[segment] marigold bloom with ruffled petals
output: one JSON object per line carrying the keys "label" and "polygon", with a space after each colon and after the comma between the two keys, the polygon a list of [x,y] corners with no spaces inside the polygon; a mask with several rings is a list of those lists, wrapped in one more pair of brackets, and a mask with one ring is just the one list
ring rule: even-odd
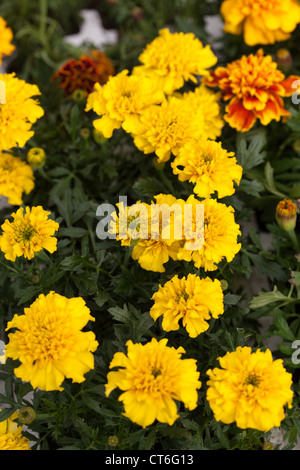
{"label": "marigold bloom with ruffled petals", "polygon": [[182,401],[187,409],[192,410],[196,408],[198,399],[197,391],[201,386],[200,378],[195,359],[182,359],[181,356],[186,352],[181,346],[177,349],[167,346],[167,339],[158,340],[154,339],[144,345],[140,343],[133,344],[131,340],[127,342],[127,355],[118,351],[114,356],[110,364],[111,369],[117,367],[119,371],[110,371],[107,376],[107,383],[105,387],[106,397],[117,387],[123,392],[118,399],[124,403],[124,415],[132,421],[144,428],[152,424],[155,420],[172,426],[178,417],[176,401]]}
{"label": "marigold bloom with ruffled petals", "polygon": [[224,0],[221,6],[221,13],[225,22],[224,31],[236,35],[243,35],[245,43],[249,46],[272,44],[289,39],[292,33],[300,21],[300,6],[298,0]]}
{"label": "marigold bloom with ruffled petals", "polygon": [[121,246],[130,246],[133,241],[140,239],[142,235],[141,231],[144,227],[145,234],[143,236],[146,240],[149,235],[149,212],[150,208],[148,204],[138,201],[134,204],[129,206],[123,204],[123,202],[116,204],[118,211],[111,214],[111,219],[109,227],[109,233],[116,235],[116,239],[121,242]]}
{"label": "marigold bloom with ruffled petals", "polygon": [[16,258],[22,256],[30,260],[39,252],[44,248],[52,254],[57,248],[57,239],[53,236],[59,227],[58,223],[49,218],[50,212],[44,210],[42,206],[37,206],[31,208],[27,206],[25,209],[21,207],[16,212],[12,214],[13,221],[6,219],[1,227],[3,232],[0,238],[0,250],[5,253],[5,258],[14,262]]}
{"label": "marigold bloom with ruffled petals", "polygon": [[176,90],[180,89],[190,79],[193,83],[197,83],[198,77],[207,74],[207,69],[213,66],[217,63],[217,58],[213,53],[209,45],[203,46],[202,42],[192,33],[187,33],[179,32],[171,33],[167,28],[159,30],[159,36],[149,43],[139,57],[141,65],[134,68],[133,73],[139,75],[146,75],[152,78],[159,88],[164,90],[165,93],[169,94]]}
{"label": "marigold bloom with ruffled petals", "polygon": [[174,224],[175,216],[178,217],[182,210],[181,206],[182,200],[177,200],[173,195],[167,195],[161,194],[154,197],[154,201],[148,207],[149,222],[148,223],[148,238],[146,233],[145,237],[140,239],[134,247],[131,255],[134,260],[137,260],[141,267],[146,270],[156,272],[165,272],[165,264],[171,259],[177,261],[177,254],[182,244],[182,225]]}
{"label": "marigold bloom with ruffled petals", "polygon": [[23,202],[23,193],[28,194],[34,189],[34,178],[33,171],[30,165],[10,153],[5,153],[0,151],[0,195],[8,198],[8,203],[12,205],[21,205]]}
{"label": "marigold bloom with ruffled petals", "polygon": [[19,426],[16,421],[19,415],[19,412],[15,412],[6,420],[0,422],[0,451],[3,450],[15,451],[24,450],[31,450],[29,440],[22,433],[23,426]]}
{"label": "marigold bloom with ruffled petals", "polygon": [[122,128],[129,133],[138,131],[140,126],[139,117],[142,112],[151,105],[161,103],[165,97],[164,93],[156,88],[152,81],[146,77],[137,77],[129,74],[129,70],[124,70],[118,74],[109,78],[105,85],[96,84],[94,90],[88,97],[86,111],[92,110],[101,117],[93,122],[95,129],[102,133],[105,138],[110,138],[114,130]]}
{"label": "marigold bloom with ruffled petals", "polygon": [[44,115],[44,111],[37,100],[34,97],[41,94],[39,88],[35,85],[29,84],[22,80],[16,77],[14,73],[9,74],[0,74],[0,81],[3,81],[5,85],[5,104],[0,104],[0,150],[9,150],[18,145],[22,148],[26,143],[34,134],[32,126],[36,121]]}
{"label": "marigold bloom with ruffled petals", "polygon": [[202,279],[195,274],[188,274],[187,277],[180,278],[176,275],[162,286],[160,285],[158,290],[152,297],[154,304],[150,310],[150,315],[155,321],[163,315],[162,328],[166,331],[171,331],[178,330],[180,320],[190,336],[194,338],[208,329],[210,317],[217,318],[224,312],[223,295],[223,291],[219,280],[213,280],[207,277]]}
{"label": "marigold bloom with ruffled petals", "polygon": [[10,56],[15,49],[15,47],[11,42],[13,39],[13,33],[11,29],[7,25],[6,21],[1,17],[0,18],[0,66],[2,63],[2,59],[3,55]]}
{"label": "marigold bloom with ruffled petals", "polygon": [[252,352],[250,347],[239,347],[233,352],[227,352],[225,356],[218,358],[221,368],[215,368],[207,371],[209,378],[208,382],[207,399],[217,421],[229,424],[235,422],[238,427],[242,429],[250,428],[266,432],[275,427],[279,427],[285,416],[284,405],[292,406],[293,392],[291,388],[292,384],[292,375],[285,370],[282,359],[273,360],[271,350],[263,351],[259,350]]}
{"label": "marigold bloom with ruffled petals", "polygon": [[60,79],[59,88],[63,89],[66,95],[72,95],[73,91],[80,90],[85,91],[87,95],[92,92],[96,83],[103,85],[105,84],[110,76],[114,75],[115,71],[113,64],[103,51],[93,50],[89,54],[83,55],[78,59],[72,58],[62,65],[57,72],[53,75],[52,80]]}
{"label": "marigold bloom with ruffled petals", "polygon": [[177,97],[181,97],[185,100],[188,101],[193,108],[193,113],[198,113],[201,108],[204,120],[204,134],[207,139],[215,140],[220,137],[225,123],[221,114],[221,107],[219,103],[221,96],[220,92],[217,93],[202,84],[192,91],[186,92],[182,94],[178,93],[173,94]]}
{"label": "marigold bloom with ruffled petals", "polygon": [[226,113],[224,117],[231,127],[241,132],[245,132],[250,130],[258,119],[264,127],[269,124],[272,120],[280,121],[283,116],[285,118],[290,117],[290,113],[285,109],[284,104],[283,97],[291,96],[295,91],[292,83],[300,78],[292,75],[286,79],[282,72],[278,69],[277,63],[273,61],[270,55],[264,55],[264,51],[261,49],[254,54],[247,56],[243,55],[241,59],[236,60],[224,67],[218,67],[215,71],[211,72],[210,77],[205,78],[205,82],[208,86],[219,87],[222,93],[223,100],[229,102],[225,109]]}
{"label": "marigold bloom with ruffled petals", "polygon": [[125,206],[123,202],[117,204],[118,210],[112,214],[109,229],[109,234],[115,234],[117,240],[120,241],[122,246],[134,246],[131,255],[133,259],[137,261],[143,269],[156,272],[165,272],[164,264],[168,262],[170,258],[176,260],[178,251],[181,245],[182,237],[182,228],[181,224],[177,231],[174,225],[174,214],[182,210],[181,206],[182,200],[177,200],[174,196],[165,194],[160,194],[155,196],[151,204],[142,203],[139,201],[131,206]]}
{"label": "marigold bloom with ruffled petals", "polygon": [[82,298],[68,298],[51,291],[47,296],[41,294],[29,307],[24,309],[24,314],[20,315],[15,314],[13,318],[7,325],[7,330],[17,329],[13,332],[8,334],[9,341],[6,347],[6,356],[22,362],[14,371],[15,375],[25,382],[30,382],[32,387],[47,391],[56,390],[63,390],[62,384],[66,377],[79,384],[85,380],[84,375],[94,367],[94,357],[92,353],[97,349],[98,344],[92,331],[83,332],[82,328],[90,321],[94,321],[89,309]]}
{"label": "marigold bloom with ruffled petals", "polygon": [[[204,224],[199,223],[196,219],[196,210],[192,214],[192,219],[190,224],[185,224],[184,233],[186,240],[177,253],[177,259],[193,262],[196,268],[202,267],[206,271],[213,271],[217,269],[217,264],[226,259],[228,263],[232,261],[241,248],[241,244],[237,242],[239,234],[241,235],[240,227],[235,221],[233,208],[219,202],[215,199],[207,199],[200,201],[193,195],[186,200],[185,205],[189,204],[195,207],[199,204],[203,204],[204,216]],[[202,241],[202,237],[204,239],[199,248],[190,248],[190,243],[197,245],[198,240]]]}
{"label": "marigold bloom with ruffled petals", "polygon": [[135,145],[140,150],[146,154],[155,153],[159,163],[168,161],[172,154],[177,155],[181,147],[186,143],[200,138],[206,137],[204,129],[204,114],[200,106],[196,111],[189,100],[182,99],[174,96],[171,96],[160,105],[152,106],[145,110],[140,117],[140,127],[138,131],[132,133]]}
{"label": "marigold bloom with ruffled petals", "polygon": [[209,140],[202,140],[184,145],[180,150],[178,155],[171,164],[174,174],[177,174],[180,181],[188,181],[194,185],[193,191],[200,197],[207,198],[216,192],[218,193],[218,198],[222,198],[234,194],[235,190],[234,183],[239,184],[242,176],[243,169],[237,162],[233,152],[228,152],[223,148],[221,143]]}

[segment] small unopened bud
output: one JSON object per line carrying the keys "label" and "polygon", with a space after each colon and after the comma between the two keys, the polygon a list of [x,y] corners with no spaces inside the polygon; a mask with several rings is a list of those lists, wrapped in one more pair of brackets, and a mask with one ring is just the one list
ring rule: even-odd
{"label": "small unopened bud", "polygon": [[279,226],[283,229],[287,231],[291,231],[295,229],[297,220],[297,207],[296,205],[293,201],[285,199],[281,201],[280,201],[276,208],[276,220]]}
{"label": "small unopened bud", "polygon": [[41,148],[35,147],[29,150],[27,154],[27,160],[31,167],[35,168],[36,169],[42,168],[45,164],[46,160],[46,155],[45,151]]}
{"label": "small unopened bud", "polygon": [[103,135],[101,132],[96,129],[93,129],[93,136],[96,143],[101,145],[105,143],[107,140]]}
{"label": "small unopened bud", "polygon": [[269,441],[265,441],[263,444],[262,450],[274,450],[274,445],[273,443]]}
{"label": "small unopened bud", "polygon": [[131,10],[130,15],[134,20],[138,21],[142,19],[144,15],[144,12],[142,8],[138,6],[136,6]]}
{"label": "small unopened bud", "polygon": [[108,445],[111,447],[115,447],[119,444],[119,440],[117,436],[116,435],[112,435],[108,437]]}
{"label": "small unopened bud", "polygon": [[245,332],[244,328],[239,328],[239,327],[235,330],[240,334],[245,334]]}
{"label": "small unopened bud", "polygon": [[154,168],[159,171],[162,171],[164,169],[165,165],[165,163],[163,162],[159,162],[157,158],[155,156],[152,161],[153,163]]}
{"label": "small unopened bud", "polygon": [[29,424],[35,419],[36,415],[35,411],[30,407],[22,407],[19,411],[18,420],[23,424]]}
{"label": "small unopened bud", "polygon": [[72,99],[75,103],[79,104],[83,104],[86,102],[87,96],[88,95],[86,91],[81,89],[76,89],[72,94]]}
{"label": "small unopened bud", "polygon": [[296,139],[293,143],[293,149],[298,153],[300,153],[300,139]]}
{"label": "small unopened bud", "polygon": [[224,279],[220,280],[221,285],[222,289],[222,290],[226,290],[228,287],[228,282]]}
{"label": "small unopened bud", "polygon": [[80,131],[80,135],[84,140],[88,140],[91,134],[90,129],[86,128],[82,128]]}
{"label": "small unopened bud", "polygon": [[284,72],[289,72],[292,66],[293,61],[292,57],[290,53],[287,49],[283,49],[283,48],[277,51],[275,55],[275,60],[277,63],[279,68]]}
{"label": "small unopened bud", "polygon": [[40,280],[40,276],[38,274],[34,274],[31,279],[34,284],[38,284]]}

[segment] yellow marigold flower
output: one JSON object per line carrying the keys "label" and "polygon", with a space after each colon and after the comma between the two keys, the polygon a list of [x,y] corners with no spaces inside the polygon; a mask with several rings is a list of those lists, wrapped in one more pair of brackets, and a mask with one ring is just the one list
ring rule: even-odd
{"label": "yellow marigold flower", "polygon": [[27,160],[30,165],[34,168],[40,168],[44,166],[46,158],[46,154],[43,148],[34,147],[29,150],[27,154]]}
{"label": "yellow marigold flower", "polygon": [[137,424],[144,428],[152,424],[155,420],[172,425],[178,417],[176,401],[181,401],[190,410],[196,409],[198,397],[197,391],[201,386],[200,378],[195,359],[181,359],[181,355],[186,352],[181,346],[177,349],[167,346],[167,339],[157,340],[153,338],[151,342],[134,344],[130,341],[126,342],[128,350],[127,355],[118,351],[110,362],[110,368],[118,367],[119,371],[110,371],[107,376],[107,383],[105,387],[106,397],[117,387],[123,392],[118,399],[124,403],[124,415]]}
{"label": "yellow marigold flower", "polygon": [[142,234],[141,235],[142,224],[146,227],[144,237],[146,240],[149,236],[149,228],[150,206],[147,204],[137,200],[136,204],[125,207],[123,202],[116,204],[119,213],[115,212],[111,215],[111,220],[109,233],[113,233],[116,234],[116,239],[121,242],[121,246],[130,246],[132,241],[140,239]]}
{"label": "yellow marigold flower", "polygon": [[221,13],[225,21],[225,25],[224,30],[229,33],[237,35],[243,34],[245,43],[249,46],[272,44],[289,39],[292,33],[300,21],[300,8],[298,0],[224,0],[221,6]]}
{"label": "yellow marigold flower", "polygon": [[15,411],[8,419],[4,421],[0,422],[0,450],[7,450],[11,451],[24,450],[31,450],[29,446],[29,441],[22,433],[23,426],[20,426],[15,422],[18,417],[19,413]]}
{"label": "yellow marigold flower", "polygon": [[159,105],[155,105],[150,107],[143,112],[140,118],[140,127],[138,132],[132,132],[133,136],[134,142],[138,149],[146,154],[155,153],[158,158],[158,163],[169,161],[171,154],[177,155],[180,149],[185,143],[205,137],[204,124],[204,116],[201,107],[196,111],[189,101],[172,96]]}
{"label": "yellow marigold flower", "polygon": [[194,108],[193,112],[198,113],[201,107],[204,120],[204,135],[209,139],[214,140],[218,137],[220,137],[225,123],[221,114],[221,108],[219,102],[221,97],[221,93],[216,93],[203,84],[199,85],[201,86],[196,87],[194,91],[190,91],[182,94],[177,93],[176,97],[182,96],[182,98],[189,101],[190,105]]}
{"label": "yellow marigold flower", "polygon": [[95,128],[102,133],[105,138],[110,138],[114,130],[122,127],[127,132],[135,132],[140,128],[139,117],[143,110],[154,104],[160,103],[164,99],[164,95],[162,91],[157,89],[149,78],[145,77],[137,77],[129,74],[128,70],[124,70],[118,74],[110,77],[105,85],[96,84],[93,92],[89,94],[86,107],[86,111],[92,110],[101,117],[93,122]]}
{"label": "yellow marigold flower", "polygon": [[190,336],[194,338],[208,329],[210,317],[217,318],[224,312],[223,293],[220,281],[216,279],[214,281],[207,277],[202,279],[195,274],[188,274],[187,277],[180,278],[176,275],[163,286],[160,285],[158,290],[152,297],[154,304],[150,310],[150,315],[155,321],[163,314],[162,328],[166,331],[179,330],[179,320]]}
{"label": "yellow marigold flower", "polygon": [[12,205],[21,205],[23,202],[23,193],[28,194],[34,189],[34,177],[32,168],[18,157],[14,156],[10,153],[5,153],[0,151],[0,195],[8,198],[8,203]]}
{"label": "yellow marigold flower", "polygon": [[273,361],[272,354],[268,349],[264,352],[260,350],[252,352],[250,347],[239,347],[233,352],[227,352],[225,356],[218,358],[221,367],[206,371],[209,377],[207,395],[207,399],[217,421],[221,421],[227,424],[235,422],[238,427],[242,429],[250,428],[266,432],[275,427],[279,427],[285,417],[284,410],[285,405],[292,406],[293,393],[291,389],[292,383],[292,375],[285,370],[282,359]]}
{"label": "yellow marigold flower", "polygon": [[1,17],[0,18],[0,66],[2,63],[2,59],[3,55],[10,55],[15,49],[15,47],[11,42],[13,38],[13,33],[11,29],[7,25],[6,21]]}
{"label": "yellow marigold flower", "polygon": [[171,164],[174,174],[177,174],[180,181],[188,181],[194,184],[193,190],[199,197],[208,198],[217,191],[219,199],[234,194],[235,190],[234,183],[239,184],[242,176],[243,169],[237,162],[233,152],[228,152],[222,148],[222,143],[208,140],[201,140],[186,144],[180,150],[178,155]]}
{"label": "yellow marigold flower", "polygon": [[297,221],[297,206],[292,200],[284,199],[278,203],[275,214],[276,220],[279,226],[285,230],[290,231],[295,229]]}
{"label": "yellow marigold flower", "polygon": [[34,131],[31,130],[32,126],[44,113],[37,100],[32,97],[40,95],[40,91],[36,85],[27,84],[25,81],[18,78],[13,74],[8,74],[0,75],[0,80],[4,82],[6,90],[6,103],[0,105],[0,150],[9,150],[18,145],[22,148],[30,138],[34,135]]}
{"label": "yellow marigold flower", "polygon": [[92,331],[84,332],[80,331],[89,321],[94,319],[90,314],[90,310],[81,297],[69,299],[52,291],[46,296],[42,294],[32,303],[30,307],[24,309],[24,314],[20,315],[15,314],[13,318],[7,325],[7,330],[17,328],[14,332],[8,334],[9,341],[6,347],[7,357],[20,361],[21,365],[14,370],[15,375],[26,382],[30,382],[33,388],[38,388],[46,391],[55,390],[63,390],[62,384],[65,378],[70,379],[78,384],[85,380],[84,375],[94,367],[94,357],[92,353],[99,346]]}
{"label": "yellow marigold flower", "polygon": [[230,103],[225,108],[226,113],[224,117],[231,127],[241,132],[245,132],[250,130],[258,119],[264,127],[269,124],[272,120],[280,121],[281,117],[290,117],[290,113],[285,109],[284,104],[283,97],[291,96],[295,91],[292,84],[300,77],[292,76],[285,78],[284,74],[278,69],[278,64],[272,60],[270,55],[264,56],[264,51],[260,48],[256,53],[248,56],[243,55],[241,59],[236,60],[224,67],[218,67],[215,71],[211,72],[209,77],[204,78],[204,82],[209,86],[220,88],[223,100]]}
{"label": "yellow marigold flower", "polygon": [[[193,261],[196,268],[202,267],[206,271],[213,271],[217,269],[217,264],[221,262],[224,258],[229,262],[231,262],[240,249],[242,245],[236,241],[241,234],[239,225],[235,222],[234,215],[234,209],[230,206],[220,203],[215,199],[206,199],[200,202],[192,194],[185,203],[194,206],[198,204],[203,204],[204,208],[204,233],[203,227],[196,219],[193,211],[193,219],[190,228],[185,229],[185,236],[187,240],[177,253],[177,260]],[[191,241],[195,243],[203,236],[203,246],[198,249],[190,249],[189,245]]]}
{"label": "yellow marigold flower", "polygon": [[[149,209],[149,219],[148,236],[138,240],[134,247],[131,255],[134,260],[137,260],[141,267],[146,270],[156,272],[165,272],[164,264],[168,262],[170,258],[177,261],[177,255],[182,243],[182,227],[177,222],[175,227],[175,213],[178,218],[178,210],[182,211],[180,201],[173,196],[160,194],[154,197]],[[155,210],[151,211],[152,210],[155,204]],[[175,229],[180,227],[180,231]]]}
{"label": "yellow marigold flower", "polygon": [[185,82],[190,80],[197,84],[197,77],[203,75],[207,74],[207,69],[213,66],[217,63],[217,58],[213,53],[209,45],[204,47],[201,41],[192,33],[185,34],[181,32],[172,33],[167,29],[161,29],[158,36],[149,44],[146,47],[139,57],[141,65],[134,68],[133,73],[139,75],[146,75],[150,77],[156,82],[158,87],[168,94],[181,88]]}
{"label": "yellow marigold flower", "polygon": [[134,248],[131,255],[133,259],[138,261],[139,265],[144,269],[148,271],[159,272],[165,272],[164,264],[166,264],[170,259],[176,260],[178,251],[180,247],[179,242],[170,242],[163,240],[158,239],[154,240],[148,239],[150,240],[140,240]]}
{"label": "yellow marigold flower", "polygon": [[23,256],[28,259],[32,259],[36,253],[44,249],[52,253],[57,250],[57,239],[53,236],[59,227],[58,223],[48,217],[51,213],[44,210],[42,206],[32,207],[31,210],[28,206],[24,209],[20,207],[16,212],[12,214],[13,221],[5,220],[1,227],[3,232],[0,238],[0,250],[5,253],[5,258],[14,262],[17,257]]}

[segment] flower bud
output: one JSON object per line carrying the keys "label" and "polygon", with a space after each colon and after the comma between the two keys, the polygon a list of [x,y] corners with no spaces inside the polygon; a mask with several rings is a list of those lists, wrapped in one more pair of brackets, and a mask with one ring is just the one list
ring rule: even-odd
{"label": "flower bud", "polygon": [[138,21],[142,19],[144,15],[144,12],[142,8],[138,6],[136,6],[131,10],[130,15],[134,20]]}
{"label": "flower bud", "polygon": [[293,149],[296,151],[294,152],[300,153],[300,139],[296,139],[293,143]]}
{"label": "flower bud", "polygon": [[23,424],[29,424],[35,419],[36,415],[35,411],[30,407],[22,407],[19,411],[18,420]]}
{"label": "flower bud", "polygon": [[40,281],[40,276],[38,274],[34,274],[31,279],[34,284],[38,284]]}
{"label": "flower bud", "polygon": [[220,280],[220,283],[223,291],[227,289],[228,287],[228,283],[225,279],[221,279],[223,280]]}
{"label": "flower bud", "polygon": [[93,136],[96,143],[101,145],[105,143],[107,140],[103,135],[101,132],[96,129],[93,129]]}
{"label": "flower bud", "polygon": [[108,437],[108,445],[111,447],[115,447],[119,444],[119,440],[117,436],[116,435],[112,435]]}
{"label": "flower bud", "polygon": [[85,90],[77,89],[72,94],[72,100],[76,103],[80,105],[86,103],[87,96],[87,92]]}
{"label": "flower bud", "polygon": [[34,147],[29,150],[27,154],[27,160],[30,165],[34,168],[38,169],[43,167],[46,161],[46,154],[44,150],[42,148]]}
{"label": "flower bud", "polygon": [[278,224],[281,228],[287,231],[291,231],[295,229],[297,220],[297,206],[290,200],[285,199],[281,201],[280,201],[276,208],[276,213],[275,217]]}
{"label": "flower bud", "polygon": [[80,135],[84,140],[88,140],[90,136],[91,132],[90,133],[90,129],[86,128],[82,128],[80,131]]}
{"label": "flower bud", "polygon": [[165,163],[163,162],[159,162],[157,158],[158,157],[154,157],[152,161],[153,165],[156,170],[161,171],[164,169],[165,165]]}
{"label": "flower bud", "polygon": [[277,62],[279,69],[281,69],[284,73],[289,72],[292,66],[293,61],[290,53],[287,49],[283,49],[283,48],[277,51],[275,55],[275,61]]}
{"label": "flower bud", "polygon": [[272,442],[268,441],[265,441],[263,444],[262,450],[274,450],[274,446]]}

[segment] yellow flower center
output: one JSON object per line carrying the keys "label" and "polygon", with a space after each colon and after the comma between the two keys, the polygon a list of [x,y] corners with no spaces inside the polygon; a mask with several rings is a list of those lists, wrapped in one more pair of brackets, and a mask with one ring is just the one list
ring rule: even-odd
{"label": "yellow flower center", "polygon": [[16,239],[17,243],[30,241],[32,238],[36,233],[36,229],[32,226],[30,224],[26,224],[26,225],[19,227],[16,234]]}
{"label": "yellow flower center", "polygon": [[189,294],[184,290],[180,292],[175,299],[175,302],[178,303],[179,303],[182,298],[186,303],[189,298]]}
{"label": "yellow flower center", "polygon": [[249,374],[246,379],[244,383],[244,385],[251,385],[255,387],[258,387],[261,381],[261,379],[257,374],[253,373],[254,374]]}
{"label": "yellow flower center", "polygon": [[162,373],[161,370],[155,367],[154,367],[151,372],[155,379],[156,378]]}

